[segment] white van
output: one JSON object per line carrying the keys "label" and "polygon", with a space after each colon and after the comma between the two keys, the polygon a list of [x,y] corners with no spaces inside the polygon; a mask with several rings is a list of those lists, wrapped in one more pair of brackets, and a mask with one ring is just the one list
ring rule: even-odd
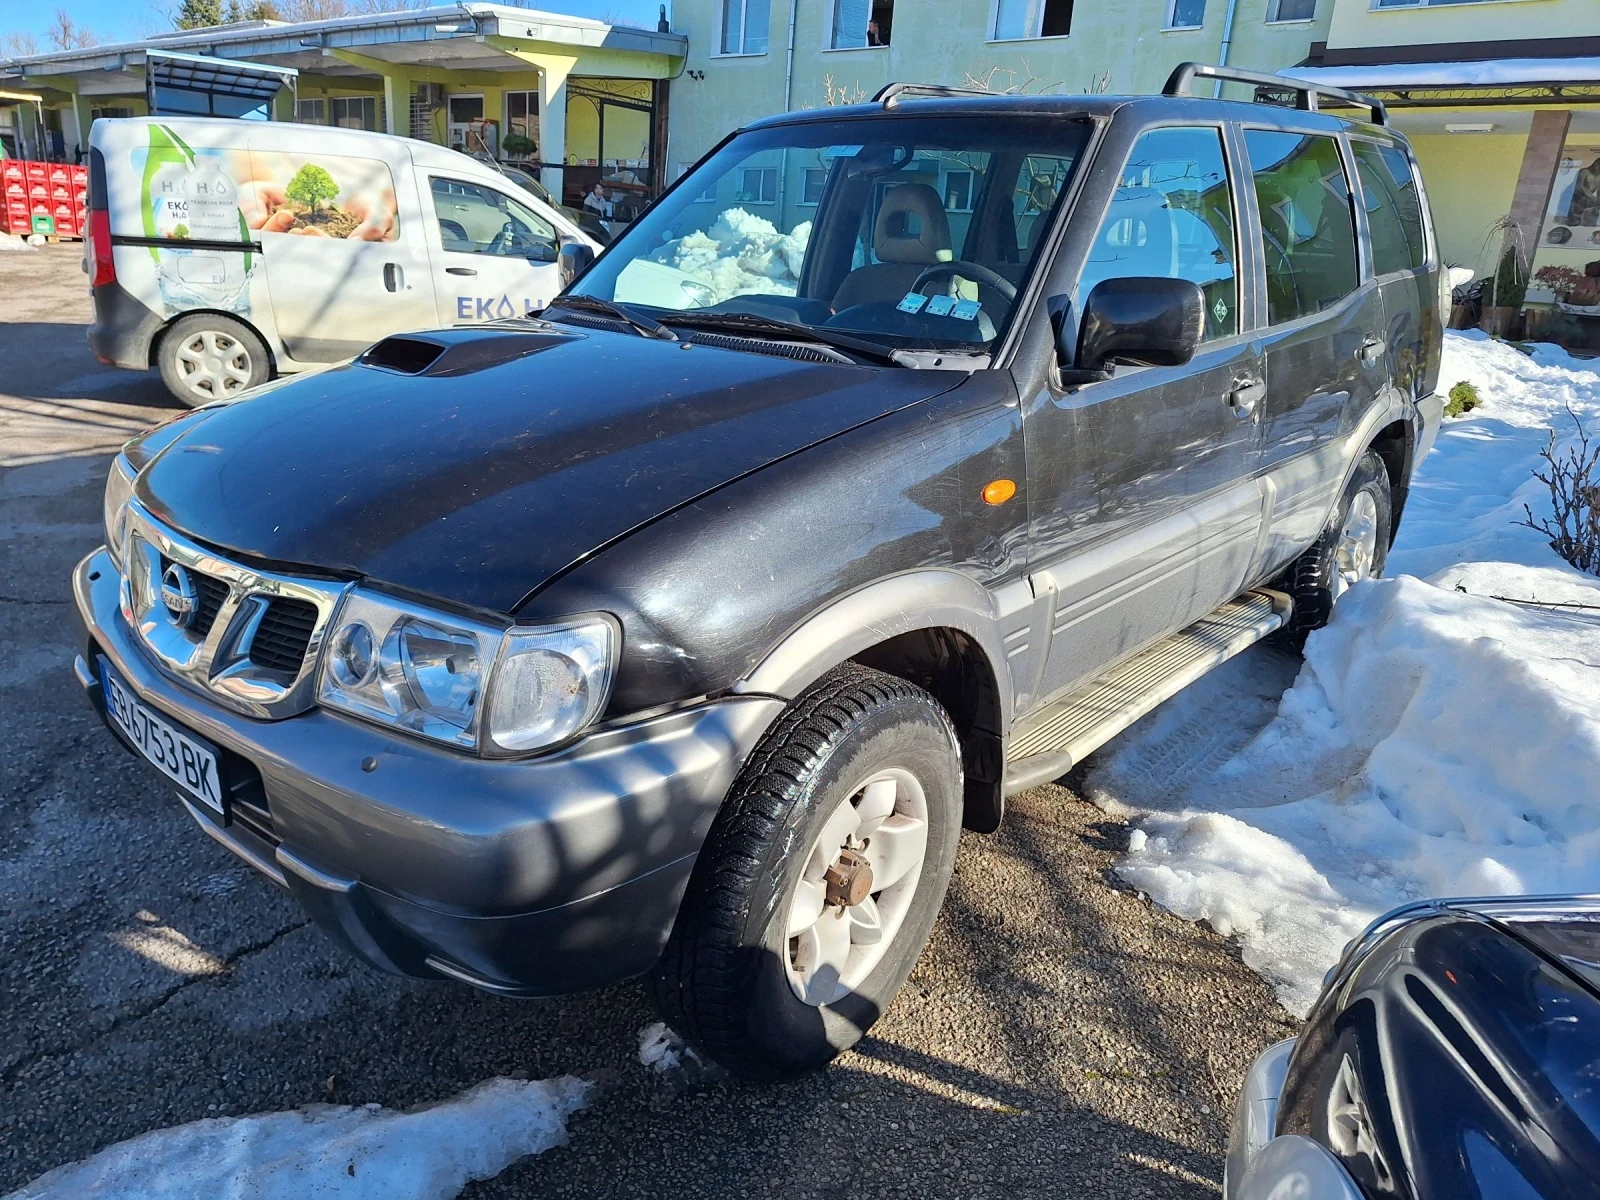
{"label": "white van", "polygon": [[233,395],[274,376],[344,360],[391,333],[517,317],[541,307],[559,291],[558,251],[565,242],[601,247],[552,206],[471,157],[426,143],[372,132],[282,123],[203,118],[154,117],[96,120],[90,136],[88,263],[96,312],[88,342],[100,361],[135,370],[157,367],[172,394],[192,406]]}

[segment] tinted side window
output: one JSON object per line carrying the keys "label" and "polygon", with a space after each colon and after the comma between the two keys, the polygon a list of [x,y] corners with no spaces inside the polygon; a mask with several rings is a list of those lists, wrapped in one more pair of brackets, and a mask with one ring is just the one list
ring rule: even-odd
{"label": "tinted side window", "polygon": [[1425,266],[1426,253],[1419,195],[1409,159],[1398,147],[1354,139],[1352,143],[1372,244],[1375,275]]}
{"label": "tinted side window", "polygon": [[1083,305],[1095,285],[1109,278],[1156,276],[1187,279],[1199,285],[1205,294],[1207,339],[1226,337],[1237,331],[1234,218],[1220,131],[1210,127],[1154,129],[1138,139],[1079,281],[1078,303]]}
{"label": "tinted side window", "polygon": [[1258,130],[1244,131],[1262,222],[1261,236],[1265,251],[1270,321],[1277,324],[1326,309],[1356,289],[1359,280],[1353,215],[1348,184],[1335,138]]}

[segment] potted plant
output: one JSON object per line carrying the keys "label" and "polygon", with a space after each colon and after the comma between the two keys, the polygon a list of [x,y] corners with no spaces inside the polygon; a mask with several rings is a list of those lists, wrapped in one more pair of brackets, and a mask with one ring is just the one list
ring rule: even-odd
{"label": "potted plant", "polygon": [[501,145],[503,154],[510,159],[529,159],[537,156],[537,144],[531,137],[518,133],[511,133],[504,138]]}
{"label": "potted plant", "polygon": [[1508,239],[1486,293],[1487,302],[1483,309],[1480,328],[1494,337],[1514,337],[1525,298],[1528,284],[1528,273],[1515,239]]}
{"label": "potted plant", "polygon": [[1582,285],[1585,277],[1582,273],[1570,267],[1551,264],[1539,268],[1534,274],[1533,278],[1536,283],[1552,292],[1559,303],[1569,303],[1574,290]]}

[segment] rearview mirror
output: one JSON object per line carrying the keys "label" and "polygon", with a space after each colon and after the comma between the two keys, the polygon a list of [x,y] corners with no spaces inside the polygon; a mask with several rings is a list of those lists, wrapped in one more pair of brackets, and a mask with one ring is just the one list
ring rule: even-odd
{"label": "rearview mirror", "polygon": [[[1105,372],[1114,361],[1146,366],[1179,366],[1190,362],[1202,339],[1204,328],[1204,296],[1200,287],[1191,281],[1164,277],[1127,277],[1104,280],[1094,287],[1083,307],[1083,317],[1074,361],[1061,363],[1063,370],[1074,367],[1080,372]],[[1063,348],[1064,337],[1058,339],[1058,355]]]}
{"label": "rearview mirror", "polygon": [[583,274],[593,262],[595,257],[592,248],[585,243],[577,241],[568,241],[561,245],[558,256],[560,284],[563,289],[567,288]]}

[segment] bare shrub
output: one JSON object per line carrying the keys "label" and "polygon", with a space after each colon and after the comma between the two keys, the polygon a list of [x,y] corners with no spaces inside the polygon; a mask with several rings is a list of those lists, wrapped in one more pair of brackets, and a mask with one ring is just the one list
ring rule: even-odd
{"label": "bare shrub", "polygon": [[1534,476],[1549,488],[1552,500],[1552,517],[1535,519],[1529,506],[1525,505],[1526,519],[1516,523],[1545,534],[1556,553],[1579,570],[1600,576],[1600,442],[1592,442],[1589,433],[1569,407],[1567,411],[1577,429],[1577,441],[1558,453],[1556,432],[1552,428],[1547,446],[1540,452],[1547,469],[1533,471]]}

